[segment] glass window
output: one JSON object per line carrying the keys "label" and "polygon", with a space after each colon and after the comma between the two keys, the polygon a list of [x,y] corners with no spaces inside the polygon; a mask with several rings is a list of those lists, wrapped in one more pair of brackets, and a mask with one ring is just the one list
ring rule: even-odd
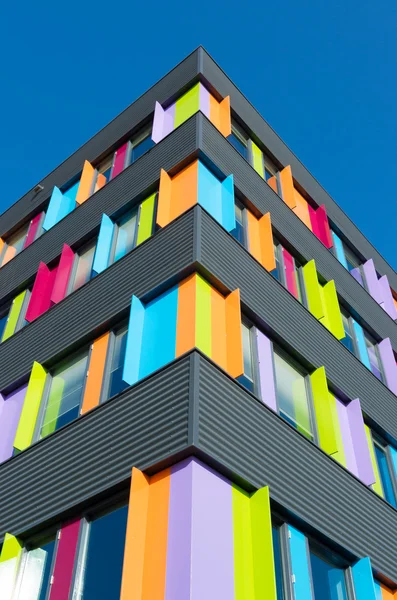
{"label": "glass window", "polygon": [[7,322],[9,311],[9,307],[6,311],[1,313],[0,316],[0,340],[1,342],[2,338]]}
{"label": "glass window", "polygon": [[123,216],[117,224],[117,228],[115,234],[115,245],[113,262],[115,262],[124,256],[134,248],[136,243],[137,221],[138,209],[134,209]]}
{"label": "glass window", "polygon": [[345,578],[345,569],[338,567],[321,557],[310,549],[310,559],[314,596],[314,600],[348,600],[348,597]]}
{"label": "glass window", "polygon": [[134,162],[141,156],[153,147],[154,143],[151,137],[151,126],[150,126],[140,133],[134,137],[131,141],[130,160],[130,165]]}
{"label": "glass window", "polygon": [[114,154],[113,153],[103,161],[102,162],[97,168],[98,172],[99,173],[105,176],[107,183],[110,179],[113,162],[113,158]]}
{"label": "glass window", "polygon": [[6,241],[0,253],[0,265],[5,264],[15,256],[23,250],[24,245],[28,231],[29,227],[29,223],[21,228]]}
{"label": "glass window", "polygon": [[112,351],[109,374],[109,385],[107,398],[110,398],[120,393],[129,386],[127,383],[123,381],[122,377],[126,348],[128,328],[125,327],[117,333],[114,337],[113,351]]}
{"label": "glass window", "polygon": [[303,300],[303,296],[302,292],[303,288],[302,279],[302,273],[301,268],[302,266],[298,260],[294,257],[292,257],[293,259],[294,273],[296,285],[297,294],[297,298],[302,304]]}
{"label": "glass window", "polygon": [[375,455],[381,480],[383,490],[385,499],[393,506],[397,509],[396,497],[394,489],[392,476],[388,458],[387,453],[387,448],[381,441],[374,437],[374,445]]}
{"label": "glass window", "polygon": [[281,283],[284,285],[283,272],[282,253],[282,249],[281,245],[277,242],[275,242],[274,245],[274,253],[275,257],[276,267],[272,272],[271,270],[271,275]]}
{"label": "glass window", "polygon": [[356,354],[355,350],[354,339],[353,329],[350,316],[346,314],[342,309],[341,311],[342,319],[345,333],[345,337],[341,341],[342,343],[348,350],[354,354]]}
{"label": "glass window", "polygon": [[235,211],[236,227],[230,232],[233,237],[241,244],[245,247],[245,231],[244,208],[239,202],[235,202]]}
{"label": "glass window", "polygon": [[343,242],[342,241],[345,256],[348,267],[349,272],[350,271],[356,268],[360,267],[361,262],[357,255],[356,255],[352,249]]}
{"label": "glass window", "polygon": [[86,534],[80,550],[80,569],[77,575],[74,588],[73,600],[97,600],[101,599],[114,600],[118,599],[120,595],[128,508],[124,506],[88,523],[87,522]]}
{"label": "glass window", "polygon": [[275,166],[265,153],[264,156],[264,170],[265,180],[267,181],[272,177],[276,175],[277,170]]}
{"label": "glass window", "polygon": [[282,563],[281,542],[281,533],[279,527],[273,526],[272,529],[273,545],[273,549],[275,570],[276,584],[277,596],[277,600],[284,600],[285,596],[284,594],[283,575]]}
{"label": "glass window", "polygon": [[254,381],[253,355],[252,346],[252,341],[253,329],[246,324],[242,322],[242,330],[243,352],[244,374],[236,379],[249,390],[253,393],[255,388]]}
{"label": "glass window", "polygon": [[55,537],[24,553],[21,564],[17,582],[15,598],[22,600],[26,599],[45,600],[47,596],[47,592],[53,567],[53,562],[55,546]]}
{"label": "glass window", "polygon": [[232,128],[232,133],[227,138],[240,154],[246,159],[248,159],[248,136],[243,130],[236,122],[232,121],[231,130]]}
{"label": "glass window", "polygon": [[40,431],[40,439],[55,431],[74,420],[79,416],[80,408],[86,376],[88,359],[88,352],[69,361],[53,371],[51,377],[44,414]]}
{"label": "glass window", "polygon": [[314,438],[311,420],[310,408],[305,377],[289,362],[277,352],[274,352],[274,359],[277,403],[280,415],[289,423],[312,441]]}
{"label": "glass window", "polygon": [[76,254],[73,272],[69,286],[69,294],[82,286],[92,278],[92,268],[96,245],[95,241],[89,244]]}
{"label": "glass window", "polygon": [[375,340],[370,335],[368,332],[364,331],[364,337],[372,373],[381,381],[383,381],[383,377],[382,375],[380,359],[378,355],[378,351]]}

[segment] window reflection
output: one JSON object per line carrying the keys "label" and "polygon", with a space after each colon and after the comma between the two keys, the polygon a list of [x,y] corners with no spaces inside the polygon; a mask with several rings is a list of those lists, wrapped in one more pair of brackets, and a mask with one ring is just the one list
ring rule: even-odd
{"label": "window reflection", "polygon": [[245,237],[244,214],[244,209],[240,203],[235,202],[235,213],[236,227],[230,232],[233,237],[241,244],[245,247]]}
{"label": "window reflection", "polygon": [[74,274],[72,277],[71,291],[74,291],[81,287],[91,279],[92,273],[92,268],[96,246],[94,242],[87,246],[76,255],[76,264]]}
{"label": "window reflection", "polygon": [[47,597],[47,592],[53,567],[53,561],[55,546],[55,538],[49,540],[45,543],[24,553],[21,563],[20,573],[18,577],[17,590],[15,597],[19,600],[45,600]]}
{"label": "window reflection", "polygon": [[116,240],[113,263],[115,262],[124,256],[133,249],[136,243],[137,217],[138,209],[129,212],[121,218],[118,224],[116,232]]}
{"label": "window reflection", "polygon": [[123,381],[122,377],[127,341],[127,335],[128,331],[126,326],[115,335],[113,352],[112,355],[110,369],[108,398],[112,397],[120,393],[129,386],[127,383]]}
{"label": "window reflection", "polygon": [[252,336],[253,332],[251,328],[243,322],[242,325],[243,356],[244,374],[236,379],[249,390],[253,393],[255,388],[254,381],[253,355],[252,348]]}
{"label": "window reflection", "polygon": [[335,566],[323,559],[312,551],[310,551],[310,557],[314,596],[314,600],[348,600],[345,578],[345,570]]}

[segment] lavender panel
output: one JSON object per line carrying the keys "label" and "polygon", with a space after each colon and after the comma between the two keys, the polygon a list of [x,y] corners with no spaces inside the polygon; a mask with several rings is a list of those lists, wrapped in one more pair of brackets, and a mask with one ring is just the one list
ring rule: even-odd
{"label": "lavender panel", "polygon": [[397,320],[397,310],[393,300],[393,298],[390,286],[388,279],[386,274],[379,279],[379,285],[382,297],[384,310],[386,311],[393,320]]}
{"label": "lavender panel", "polygon": [[0,463],[11,457],[13,452],[13,444],[17,427],[22,409],[26,391],[28,385],[25,385],[5,397],[0,395]]}
{"label": "lavender panel", "polygon": [[208,90],[206,89],[202,83],[200,83],[199,86],[200,94],[199,107],[201,112],[209,119],[210,119],[210,94]]}
{"label": "lavender panel", "polygon": [[273,353],[271,341],[260,331],[256,329],[257,349],[261,396],[262,402],[275,411],[277,411],[276,393],[275,384],[273,362]]}
{"label": "lavender panel", "polygon": [[397,396],[397,367],[395,358],[391,343],[389,338],[386,338],[378,344],[378,347],[385,376],[387,385],[392,392]]}
{"label": "lavender panel", "polygon": [[365,279],[366,287],[371,296],[375,299],[376,302],[380,304],[382,301],[381,289],[380,288],[375,266],[372,259],[371,259],[362,265],[362,269],[364,274]]}
{"label": "lavender panel", "polygon": [[362,287],[364,287],[364,284],[360,269],[359,268],[355,268],[350,271],[351,275],[355,278]]}
{"label": "lavender panel", "polygon": [[350,427],[348,412],[348,406],[343,402],[339,398],[335,397],[338,416],[344,450],[346,462],[346,467],[350,472],[359,477],[354,448]]}
{"label": "lavender panel", "polygon": [[152,129],[152,140],[156,143],[160,142],[164,137],[163,133],[164,125],[164,112],[165,112],[160,103],[156,101]]}
{"label": "lavender panel", "polygon": [[357,467],[359,477],[363,483],[369,486],[373,484],[376,480],[373,468],[367,440],[364,426],[364,422],[360,403],[359,399],[355,399],[348,404],[346,408],[349,424],[351,437],[353,445]]}

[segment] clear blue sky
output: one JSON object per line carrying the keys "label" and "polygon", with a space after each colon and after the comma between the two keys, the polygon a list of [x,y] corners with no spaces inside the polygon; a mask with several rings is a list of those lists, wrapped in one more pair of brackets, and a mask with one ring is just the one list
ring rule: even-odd
{"label": "clear blue sky", "polygon": [[395,237],[397,218],[396,180],[397,176],[397,4],[395,0],[335,0],[331,2],[312,0],[248,3],[215,1],[187,2],[72,0],[65,2],[23,0],[19,2],[3,2],[0,11],[0,45],[2,59],[0,95],[2,184],[0,206],[2,212],[200,44],[204,46],[276,131],[396,270]]}

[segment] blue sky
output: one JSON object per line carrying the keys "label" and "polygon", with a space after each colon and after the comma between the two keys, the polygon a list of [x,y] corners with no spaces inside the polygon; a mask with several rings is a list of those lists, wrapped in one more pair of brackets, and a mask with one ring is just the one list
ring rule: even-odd
{"label": "blue sky", "polygon": [[21,1],[0,8],[0,47],[2,51],[0,149],[3,177],[0,204],[1,213],[201,43],[204,46],[265,118],[388,261],[397,269],[394,240],[397,220],[396,176],[397,110],[397,3],[393,0],[335,0],[331,2],[285,0],[281,3],[246,3],[203,0],[199,2],[115,2],[70,0],[66,3]]}

